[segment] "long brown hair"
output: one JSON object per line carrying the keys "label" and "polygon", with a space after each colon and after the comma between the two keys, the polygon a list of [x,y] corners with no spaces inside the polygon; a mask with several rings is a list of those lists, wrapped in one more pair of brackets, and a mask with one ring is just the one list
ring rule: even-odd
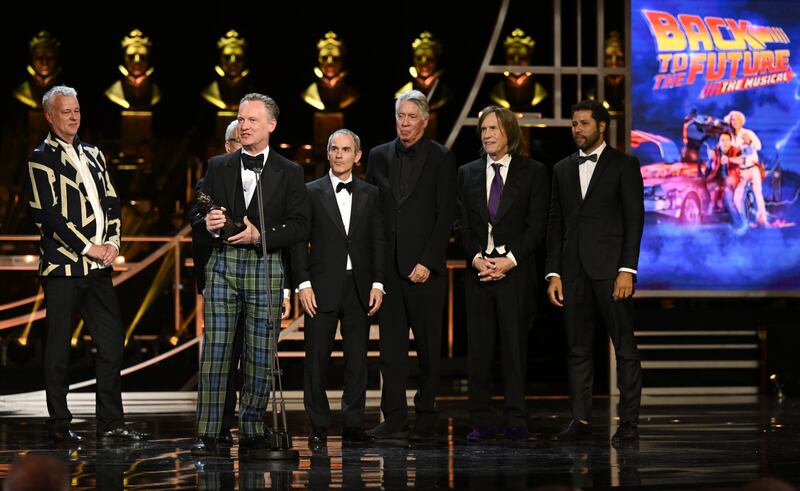
{"label": "long brown hair", "polygon": [[[491,105],[483,109],[480,113],[477,127],[477,131],[479,138],[481,135],[481,127],[486,117],[491,114],[495,114],[500,128],[508,141],[508,153],[513,156],[517,156],[524,152],[526,144],[524,140],[520,126],[514,113],[507,109],[495,105]],[[485,154],[485,150],[481,146],[481,154]]]}

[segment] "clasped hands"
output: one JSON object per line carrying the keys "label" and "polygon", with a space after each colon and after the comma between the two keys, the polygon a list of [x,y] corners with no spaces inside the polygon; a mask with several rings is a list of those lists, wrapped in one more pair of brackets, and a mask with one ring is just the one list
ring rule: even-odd
{"label": "clasped hands", "polygon": [[118,255],[118,250],[114,245],[108,244],[99,245],[93,244],[86,253],[89,258],[101,263],[105,266],[110,266]]}
{"label": "clasped hands", "polygon": [[478,275],[481,282],[488,282],[499,281],[505,278],[508,272],[515,267],[514,261],[507,257],[502,257],[488,258],[477,256],[472,263],[473,267],[478,271]]}

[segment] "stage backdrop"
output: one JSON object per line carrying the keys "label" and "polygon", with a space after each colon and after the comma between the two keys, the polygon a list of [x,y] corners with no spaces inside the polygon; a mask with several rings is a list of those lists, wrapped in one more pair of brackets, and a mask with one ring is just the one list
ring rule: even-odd
{"label": "stage backdrop", "polygon": [[796,73],[800,52],[800,11],[795,0],[768,0],[683,1],[631,0],[632,102],[632,151],[640,160],[645,189],[646,222],[639,266],[639,289],[651,290],[799,292],[800,286],[800,93]]}

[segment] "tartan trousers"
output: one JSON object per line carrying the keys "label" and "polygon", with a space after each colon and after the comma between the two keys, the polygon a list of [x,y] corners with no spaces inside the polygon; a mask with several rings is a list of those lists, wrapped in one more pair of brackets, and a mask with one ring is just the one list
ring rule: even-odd
{"label": "tartan trousers", "polygon": [[239,406],[239,434],[245,438],[264,435],[264,422],[270,389],[269,363],[271,354],[270,329],[280,326],[281,297],[284,278],[280,251],[267,254],[266,260],[269,268],[269,279],[265,278],[264,261],[254,249],[225,245],[220,249],[213,250],[206,267],[206,279],[204,316],[205,328],[199,374],[197,405],[198,436],[218,437],[221,427],[234,336],[238,316],[244,316],[244,344],[241,358],[243,378]]}

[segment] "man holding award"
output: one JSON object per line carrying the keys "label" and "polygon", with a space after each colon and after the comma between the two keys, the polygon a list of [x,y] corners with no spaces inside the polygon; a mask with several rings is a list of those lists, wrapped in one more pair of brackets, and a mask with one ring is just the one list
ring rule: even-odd
{"label": "man holding award", "polygon": [[[207,198],[207,208],[193,216],[193,228],[204,230],[214,239],[214,247],[205,270],[205,329],[198,387],[197,419],[198,439],[192,449],[192,455],[218,455],[226,452],[219,440],[225,396],[237,318],[244,318],[243,383],[240,395],[239,428],[239,456],[251,458],[264,458],[270,452],[270,444],[264,436],[264,417],[269,394],[269,362],[271,353],[269,330],[279,328],[283,279],[281,250],[307,237],[310,227],[308,205],[302,167],[278,155],[269,145],[269,139],[277,124],[278,106],[270,97],[252,92],[241,99],[238,114],[242,150],[211,158],[200,190]],[[258,175],[261,180],[262,210],[256,195]],[[259,214],[263,215],[266,236],[262,237],[259,228]],[[262,252],[262,239],[267,250],[266,257]]]}

